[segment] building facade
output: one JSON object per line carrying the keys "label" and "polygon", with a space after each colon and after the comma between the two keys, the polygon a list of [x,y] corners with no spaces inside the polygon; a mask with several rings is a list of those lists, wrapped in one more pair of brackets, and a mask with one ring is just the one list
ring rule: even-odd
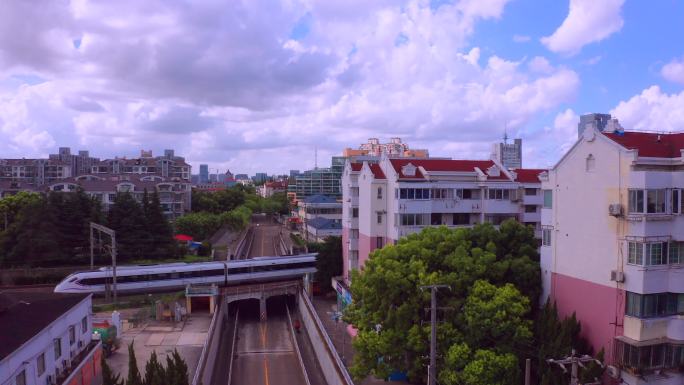
{"label": "building facade", "polygon": [[0,385],[38,385],[97,384],[101,383],[100,355],[102,354],[101,345],[92,340],[91,313],[91,294],[75,294],[35,293],[15,291],[2,291],[0,295],[0,328],[3,332],[2,341],[0,345]]}
{"label": "building facade", "polygon": [[288,185],[288,192],[295,196],[297,200],[302,200],[314,195],[324,195],[339,199],[341,198],[340,182],[345,162],[345,157],[334,156],[331,160],[331,167],[327,168],[319,168],[305,171],[296,176],[294,183]]}
{"label": "building facade", "polygon": [[626,384],[681,384],[684,379],[681,369],[684,365],[684,219],[682,213],[684,178],[684,134],[664,134],[622,131],[617,124],[609,124],[603,128],[591,126],[585,128],[579,140],[543,178],[544,206],[542,210],[543,241],[541,255],[544,297],[556,301],[561,315],[575,314],[582,323],[582,331],[596,350],[605,349],[607,362],[615,367],[610,371]]}
{"label": "building facade", "polygon": [[493,144],[492,149],[492,159],[494,159],[508,169],[515,169],[522,168],[522,139],[514,139],[513,143],[508,143],[506,135],[503,142]]}
{"label": "building facade", "polygon": [[409,148],[408,144],[402,142],[402,138],[394,137],[387,143],[380,143],[379,138],[369,138],[367,142],[360,145],[358,149],[345,148],[342,155],[347,158],[358,156],[366,156],[379,157],[383,156],[394,157],[408,157],[425,158],[429,156],[428,150],[424,149],[417,149],[413,150]]}
{"label": "building facade", "polygon": [[305,238],[311,241],[320,241],[329,235],[337,236],[341,236],[342,207],[342,203],[330,196],[320,195],[313,195],[299,201],[296,210],[296,217],[301,225],[301,229]]}
{"label": "building facade", "polygon": [[257,191],[259,195],[265,198],[270,197],[277,193],[287,193],[288,185],[288,180],[281,180],[279,181],[267,182],[262,185],[258,187]]}
{"label": "building facade", "polygon": [[578,124],[578,138],[582,136],[583,131],[588,128],[593,128],[599,131],[604,131],[607,127],[610,122],[613,121],[611,114],[597,113],[591,113],[591,114],[580,115],[580,121]]}
{"label": "building facade", "polygon": [[344,263],[343,278],[348,283],[350,269],[361,269],[371,252],[410,234],[421,231],[426,226],[468,227],[480,223],[488,222],[498,225],[507,219],[512,218],[533,226],[537,236],[541,236],[541,207],[542,201],[539,176],[544,170],[523,170],[509,171],[493,160],[459,160],[428,158],[411,159],[384,157],[377,163],[347,161],[342,180],[343,191],[342,222],[343,254]]}
{"label": "building facade", "polygon": [[199,184],[205,184],[209,182],[209,169],[207,164],[200,164],[199,169]]}

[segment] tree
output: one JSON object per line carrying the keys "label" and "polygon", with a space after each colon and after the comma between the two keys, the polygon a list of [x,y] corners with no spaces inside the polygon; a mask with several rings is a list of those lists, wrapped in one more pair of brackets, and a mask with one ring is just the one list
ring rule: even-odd
{"label": "tree", "polygon": [[57,220],[54,212],[46,200],[39,200],[24,206],[18,214],[16,223],[8,231],[8,237],[14,240],[5,262],[11,264],[27,264],[32,266],[64,260],[64,255],[60,246],[60,234],[57,229]]}
{"label": "tree", "polygon": [[171,355],[166,357],[167,364],[166,371],[166,385],[189,385],[188,370],[187,365],[175,348],[174,351]]}
{"label": "tree", "polygon": [[162,365],[157,358],[156,351],[153,351],[147,363],[145,368],[144,385],[166,385],[166,371]]}
{"label": "tree", "polygon": [[151,201],[143,206],[146,211],[146,218],[147,230],[149,231],[151,240],[149,249],[147,254],[151,257],[156,258],[163,258],[173,254],[174,244],[173,233],[172,228],[164,214],[161,206],[158,192],[155,190],[151,196]]}
{"label": "tree", "polygon": [[4,197],[0,199],[0,223],[2,223],[2,231],[7,230],[15,221],[17,216],[21,209],[31,203],[34,203],[44,198],[38,193],[27,192],[21,191],[16,194]]}
{"label": "tree", "polygon": [[128,376],[126,381],[126,385],[144,385],[138,368],[136,359],[135,355],[135,351],[133,347],[133,341],[128,346],[129,361]]}
{"label": "tree", "polygon": [[[531,342],[530,303],[536,303],[537,298],[529,298],[535,291],[526,283],[518,283],[517,277],[511,276],[511,271],[537,271],[537,277],[532,282],[539,282],[539,266],[529,255],[536,246],[536,240],[528,236],[530,230],[518,223],[505,222],[503,235],[490,224],[478,225],[471,229],[449,229],[445,227],[431,227],[402,239],[395,245],[389,245],[373,252],[362,271],[352,271],[351,293],[354,301],[345,312],[345,319],[359,331],[354,344],[357,353],[351,371],[358,379],[372,373],[383,379],[394,370],[405,371],[412,382],[426,379],[426,358],[429,348],[430,324],[425,322],[424,309],[430,306],[430,294],[419,287],[434,284],[447,284],[451,290],[439,292],[439,306],[453,309],[437,327],[438,356],[445,357],[451,346],[465,344],[469,351],[461,365],[472,373],[476,372],[477,362],[496,359],[510,384],[519,382],[519,355],[515,352],[527,350]],[[441,368],[445,367],[443,357],[438,364]],[[516,359],[511,366],[511,355]]]}
{"label": "tree", "polygon": [[108,365],[105,359],[104,354],[102,354],[101,357],[102,380],[102,385],[125,385],[119,374],[114,375],[111,369]]}
{"label": "tree", "polygon": [[316,264],[316,279],[319,283],[322,291],[327,292],[332,289],[331,282],[332,278],[341,275],[343,270],[342,245],[342,241],[341,237],[331,237],[326,238],[323,243],[309,243],[308,247],[309,251],[318,253]]}
{"label": "tree", "polygon": [[145,246],[150,240],[149,232],[145,227],[145,218],[142,208],[129,192],[125,192],[116,194],[115,201],[109,212],[108,219],[108,223],[109,227],[116,231],[116,237],[118,253],[122,260],[140,258],[144,257]]}

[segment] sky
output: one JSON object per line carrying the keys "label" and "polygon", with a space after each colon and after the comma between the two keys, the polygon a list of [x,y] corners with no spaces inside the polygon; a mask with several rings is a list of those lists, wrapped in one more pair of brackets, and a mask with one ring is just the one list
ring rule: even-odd
{"label": "sky", "polygon": [[502,140],[505,129],[509,137],[523,138],[523,167],[551,167],[576,139],[577,122],[581,113],[610,112],[628,130],[684,131],[684,1],[594,0],[231,0],[175,1],[171,0],[65,1],[3,0],[0,9],[0,158],[43,157],[64,145],[103,158],[139,155],[141,148],[159,154],[167,147],[186,157],[196,173],[203,162],[214,171],[286,173],[289,169],[312,169],[317,149],[319,166],[325,166],[346,147],[357,147],[371,137],[400,137],[413,148],[428,148],[431,155],[463,159],[487,159],[492,143]]}

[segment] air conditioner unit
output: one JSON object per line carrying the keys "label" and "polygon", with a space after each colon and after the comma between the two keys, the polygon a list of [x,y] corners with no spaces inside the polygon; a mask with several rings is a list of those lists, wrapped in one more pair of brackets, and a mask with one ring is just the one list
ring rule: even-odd
{"label": "air conditioner unit", "polygon": [[620,369],[614,366],[610,365],[608,365],[607,368],[607,372],[609,376],[615,379],[619,379],[620,377]]}
{"label": "air conditioner unit", "polygon": [[609,215],[613,216],[618,217],[622,216],[623,211],[622,209],[622,205],[618,203],[619,204],[610,204],[609,207]]}
{"label": "air conditioner unit", "polygon": [[615,270],[612,270],[611,273],[611,281],[615,281],[616,282],[621,283],[625,281],[625,277],[624,272]]}

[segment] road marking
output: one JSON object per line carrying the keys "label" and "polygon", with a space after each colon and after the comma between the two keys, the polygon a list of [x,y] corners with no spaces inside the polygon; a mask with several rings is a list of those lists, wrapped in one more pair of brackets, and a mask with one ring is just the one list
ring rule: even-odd
{"label": "road marking", "polygon": [[[266,337],[267,323],[260,323],[261,335],[262,349],[266,350]],[[263,370],[264,376],[264,381],[265,385],[270,385],[269,378],[268,365],[267,358],[268,357],[264,356],[263,362],[264,372]]]}

